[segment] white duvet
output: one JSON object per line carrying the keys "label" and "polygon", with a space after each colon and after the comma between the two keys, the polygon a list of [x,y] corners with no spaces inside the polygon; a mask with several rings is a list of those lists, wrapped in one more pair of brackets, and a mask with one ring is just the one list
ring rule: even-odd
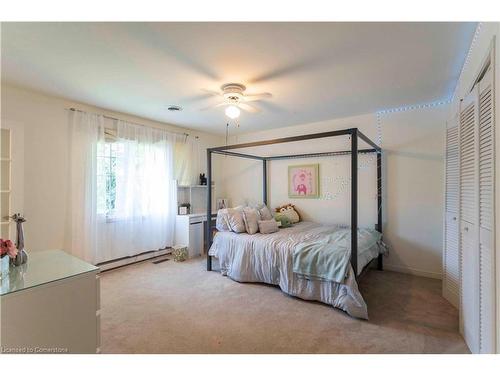
{"label": "white duvet", "polygon": [[[292,257],[294,246],[305,241],[313,241],[338,229],[337,227],[322,225],[310,222],[300,222],[292,227],[283,229],[271,234],[259,234],[250,235],[245,233],[219,232],[215,235],[209,254],[217,258],[219,262],[222,274],[240,282],[262,282],[279,286],[284,293],[307,300],[314,300],[322,302],[343,310],[353,317],[368,319],[367,306],[359,291],[351,265],[344,283],[316,280],[309,280],[293,273]],[[367,248],[360,242],[357,247],[364,250],[358,255],[358,263],[360,272],[372,259],[377,257],[380,250],[377,244]]]}

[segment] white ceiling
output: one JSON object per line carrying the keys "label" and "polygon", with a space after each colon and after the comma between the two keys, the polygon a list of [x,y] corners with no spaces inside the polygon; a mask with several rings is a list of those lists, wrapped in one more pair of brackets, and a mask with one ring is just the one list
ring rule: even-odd
{"label": "white ceiling", "polygon": [[[446,99],[451,96],[476,27],[476,23],[2,23],[2,81],[34,89],[109,109],[208,132],[224,132],[226,120],[222,107],[203,112],[199,110],[218,101],[205,94],[202,89],[218,90],[222,83],[237,82],[247,85],[247,93],[268,91],[274,95],[271,99],[255,103],[263,111],[258,114],[243,113],[240,118],[241,132],[245,132],[312,122],[371,112],[382,109]],[[171,113],[165,109],[170,103],[184,107],[183,112]]]}

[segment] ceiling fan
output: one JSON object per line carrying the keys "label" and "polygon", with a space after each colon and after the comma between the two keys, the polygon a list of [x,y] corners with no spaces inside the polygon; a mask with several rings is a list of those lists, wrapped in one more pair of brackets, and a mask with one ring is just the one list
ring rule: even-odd
{"label": "ceiling fan", "polygon": [[216,96],[221,98],[223,102],[201,109],[206,110],[219,107],[226,106],[225,112],[228,117],[235,120],[240,114],[240,109],[252,113],[260,112],[260,109],[253,105],[248,103],[272,97],[272,94],[266,92],[246,95],[245,92],[246,88],[243,84],[235,83],[228,83],[221,86],[221,91],[220,92],[208,90],[203,90],[211,95]]}

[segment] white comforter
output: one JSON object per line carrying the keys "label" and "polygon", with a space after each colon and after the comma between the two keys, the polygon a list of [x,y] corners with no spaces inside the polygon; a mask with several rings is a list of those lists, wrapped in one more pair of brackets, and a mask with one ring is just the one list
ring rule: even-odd
{"label": "white comforter", "polygon": [[[289,228],[282,229],[275,233],[250,235],[245,233],[221,232],[217,233],[208,254],[218,258],[222,274],[240,282],[260,282],[277,285],[286,293],[307,300],[314,300],[322,302],[343,310],[353,317],[368,319],[367,306],[360,293],[351,266],[343,284],[328,281],[308,280],[293,273],[292,258],[293,250],[298,243],[319,239],[327,233],[331,233],[338,229],[333,226],[327,226],[309,222],[301,222]],[[359,271],[379,254],[379,246],[375,245],[363,250],[358,256]]]}

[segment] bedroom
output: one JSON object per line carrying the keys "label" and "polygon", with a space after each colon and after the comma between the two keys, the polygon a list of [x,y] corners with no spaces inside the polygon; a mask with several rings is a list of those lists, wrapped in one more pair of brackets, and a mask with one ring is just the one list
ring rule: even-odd
{"label": "bedroom", "polygon": [[494,172],[499,133],[495,131],[498,78],[498,22],[1,22],[2,222],[1,348],[3,353],[23,353],[184,354],[362,354],[499,353],[500,347],[498,268],[498,176]]}

